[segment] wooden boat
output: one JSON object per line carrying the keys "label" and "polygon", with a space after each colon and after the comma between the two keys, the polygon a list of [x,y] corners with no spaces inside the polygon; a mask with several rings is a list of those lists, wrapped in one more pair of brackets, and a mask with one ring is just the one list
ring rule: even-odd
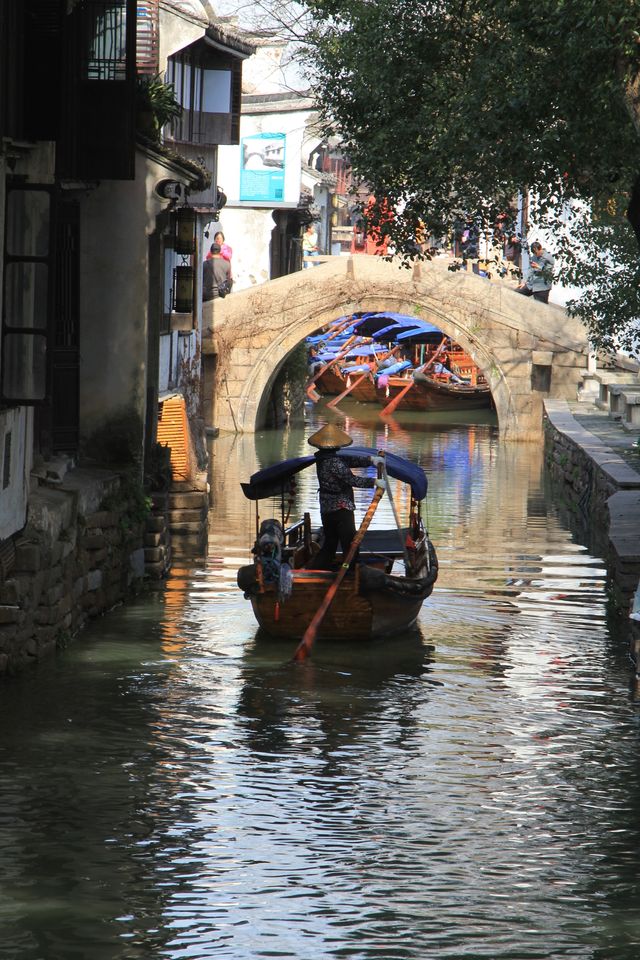
{"label": "wooden boat", "polygon": [[[342,581],[319,630],[318,637],[345,640],[363,640],[391,636],[409,629],[415,622],[425,599],[431,594],[438,575],[437,555],[422,522],[420,506],[427,494],[427,478],[420,467],[392,453],[385,457],[387,474],[408,484],[411,490],[409,524],[405,530],[367,530],[357,560]],[[297,473],[315,464],[314,455],[279,463],[256,473],[242,487],[247,498],[256,501],[256,539],[252,548],[253,562],[240,568],[237,577],[238,585],[250,601],[258,624],[270,635],[294,640],[302,637],[340,570],[340,556],[333,571],[309,569],[309,565],[321,542],[322,529],[312,529],[309,512],[288,527],[284,521],[284,503],[291,495]],[[263,521],[258,527],[257,500],[278,495],[282,498],[282,518]],[[339,453],[348,464],[352,456],[374,455],[377,451],[364,448],[350,448]],[[404,571],[394,572],[394,565],[404,560]]]}
{"label": "wooden boat", "polygon": [[335,396],[348,392],[353,398],[365,402],[376,402],[376,392],[374,375],[379,363],[390,357],[391,349],[371,344],[367,342],[352,347],[345,355],[329,365],[315,380],[315,385],[320,394]]}
{"label": "wooden boat", "polygon": [[430,375],[415,370],[410,377],[389,377],[385,386],[378,387],[378,401],[387,407],[396,399],[400,400],[394,409],[423,411],[428,410],[453,410],[491,408],[492,399],[488,384],[454,383],[449,378],[439,374]]}
{"label": "wooden boat", "polygon": [[[328,406],[335,407],[346,395],[361,402],[379,402],[383,407],[383,414],[388,415],[397,410],[427,411],[432,410],[440,411],[490,408],[492,404],[491,390],[481,371],[467,353],[433,324],[403,314],[381,313],[364,315],[351,329],[352,334],[338,360],[327,364],[314,379],[318,392],[307,390],[308,395],[316,401],[320,394],[333,397]],[[411,351],[412,360],[403,363],[407,369],[401,372],[402,363],[387,373],[382,367],[392,359],[401,359],[402,348]],[[446,373],[442,367],[446,359]]]}
{"label": "wooden boat", "polygon": [[451,410],[490,408],[492,403],[490,387],[478,367],[459,345],[444,337],[437,347],[430,346],[425,354],[417,345],[414,349],[414,367],[401,375],[378,378],[378,401],[384,405],[383,414],[389,414],[399,409],[419,411],[434,410],[446,411]]}

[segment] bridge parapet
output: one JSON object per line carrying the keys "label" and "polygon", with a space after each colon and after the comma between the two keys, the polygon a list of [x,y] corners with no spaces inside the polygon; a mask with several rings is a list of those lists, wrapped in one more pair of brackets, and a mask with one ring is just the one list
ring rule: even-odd
{"label": "bridge parapet", "polygon": [[472,273],[447,270],[447,263],[437,260],[413,265],[413,269],[375,257],[361,255],[353,257],[332,257],[317,266],[205,304],[203,348],[206,372],[206,423],[225,431],[254,432],[262,423],[266,403],[277,374],[290,351],[308,335],[335,318],[358,311],[394,311],[419,317],[435,324],[468,352],[485,374],[492,391],[501,433],[504,440],[538,440],[541,435],[543,398],[575,399],[587,365],[588,343],[585,328],[561,308],[517,295],[508,283],[492,283]]}

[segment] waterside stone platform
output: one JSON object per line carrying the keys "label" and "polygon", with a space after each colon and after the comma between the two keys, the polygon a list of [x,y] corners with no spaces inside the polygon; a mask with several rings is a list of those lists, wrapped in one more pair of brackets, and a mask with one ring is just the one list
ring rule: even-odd
{"label": "waterside stone platform", "polygon": [[[551,476],[565,485],[570,492],[570,502],[581,519],[601,529],[604,535],[603,550],[609,578],[609,590],[616,604],[625,612],[631,613],[635,603],[637,609],[640,575],[640,435],[630,434],[619,421],[611,419],[606,412],[594,404],[551,400],[545,400],[545,421],[546,462]],[[636,673],[640,675],[640,622],[631,617],[632,651],[636,666]]]}

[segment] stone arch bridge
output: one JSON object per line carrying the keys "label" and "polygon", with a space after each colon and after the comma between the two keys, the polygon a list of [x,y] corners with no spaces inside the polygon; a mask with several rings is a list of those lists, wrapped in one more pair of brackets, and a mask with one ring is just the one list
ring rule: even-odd
{"label": "stone arch bridge", "polygon": [[454,272],[447,269],[448,261],[435,260],[410,267],[361,254],[354,257],[334,257],[314,267],[203,305],[203,356],[206,425],[233,432],[254,432],[263,425],[267,402],[276,376],[290,352],[308,335],[333,319],[357,311],[393,311],[416,316],[435,324],[467,351],[490,383],[502,439],[512,441],[537,441],[541,435],[543,398],[574,399],[587,367],[588,343],[585,328],[561,308],[540,303],[515,293],[506,283],[493,282],[462,270]]}

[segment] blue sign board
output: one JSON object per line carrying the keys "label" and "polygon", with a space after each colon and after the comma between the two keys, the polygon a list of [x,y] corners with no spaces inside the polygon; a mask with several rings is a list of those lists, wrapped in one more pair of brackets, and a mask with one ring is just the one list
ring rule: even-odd
{"label": "blue sign board", "polygon": [[286,137],[285,133],[263,133],[245,137],[241,141],[240,201],[280,202],[284,200],[285,155]]}

